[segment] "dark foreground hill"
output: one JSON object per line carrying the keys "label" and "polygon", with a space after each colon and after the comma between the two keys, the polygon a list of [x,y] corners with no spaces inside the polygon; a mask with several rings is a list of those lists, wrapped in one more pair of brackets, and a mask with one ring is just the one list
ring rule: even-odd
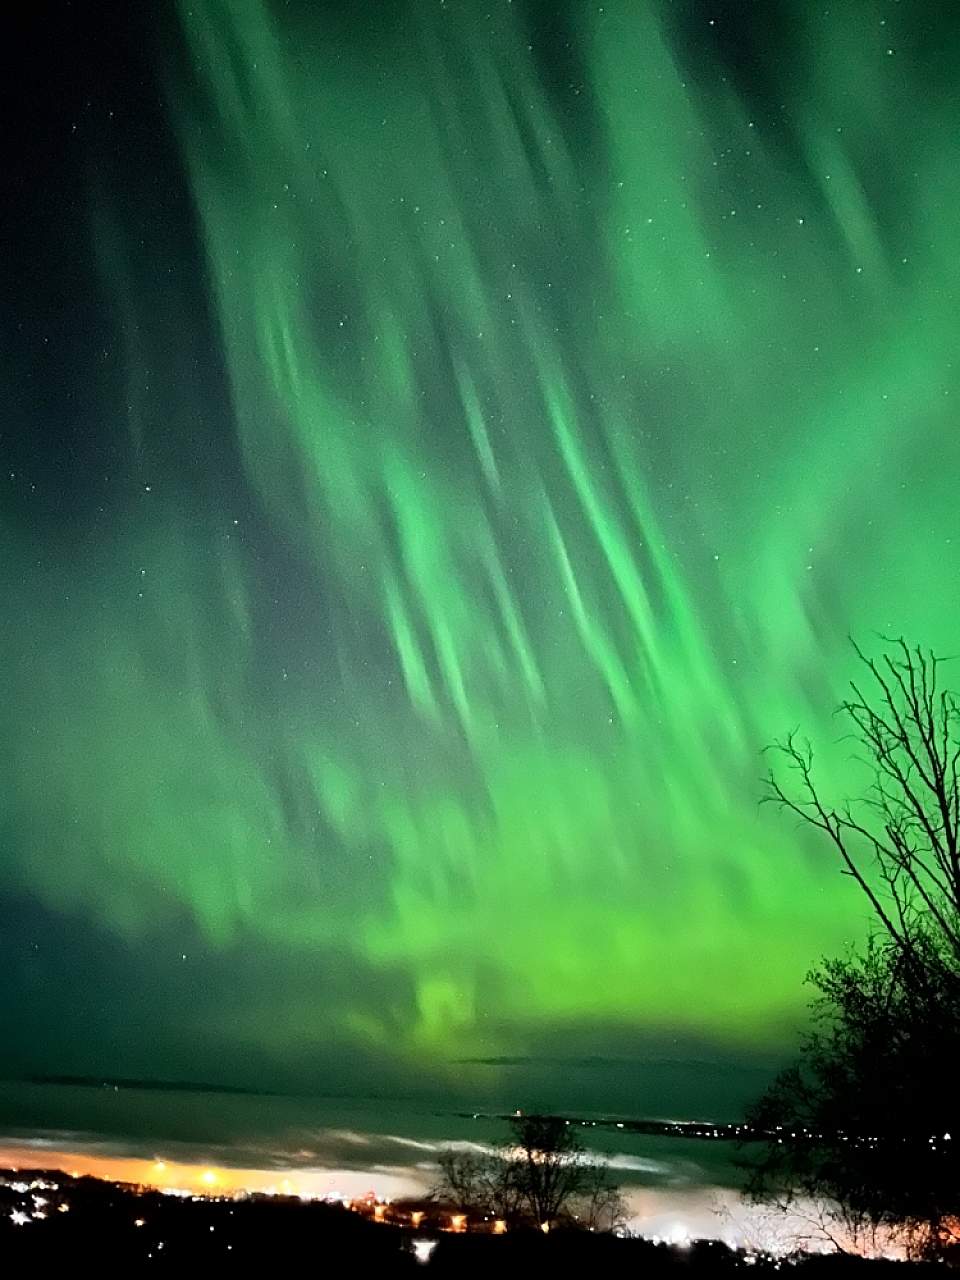
{"label": "dark foreground hill", "polygon": [[339,1206],[274,1197],[231,1199],[177,1197],[57,1172],[0,1170],[0,1253],[4,1274],[30,1277],[84,1269],[98,1275],[245,1275],[280,1267],[285,1272],[387,1276],[514,1276],[620,1275],[693,1277],[697,1275],[792,1273],[810,1280],[838,1280],[849,1275],[869,1280],[894,1272],[903,1277],[904,1265],[837,1257],[777,1260],[737,1253],[717,1243],[701,1242],[682,1249],[638,1239],[580,1233],[515,1233],[502,1236],[423,1232],[378,1223]]}

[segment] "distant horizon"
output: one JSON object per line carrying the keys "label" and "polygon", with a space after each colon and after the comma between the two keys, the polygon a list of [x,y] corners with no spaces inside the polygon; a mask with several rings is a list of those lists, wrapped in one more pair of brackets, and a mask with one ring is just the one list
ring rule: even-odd
{"label": "distant horizon", "polygon": [[[38,1074],[0,1077],[0,1085],[13,1084],[170,1093],[204,1093],[256,1098],[346,1101],[357,1103],[394,1101],[428,1103],[430,1097],[422,1093],[372,1092],[320,1092],[305,1090],[271,1090],[230,1084],[198,1081],[119,1077],[100,1075]],[[559,1110],[539,1109],[529,1100],[524,1108],[505,1107],[492,1112],[484,1108],[483,1113],[489,1117],[507,1119],[521,1113],[539,1115],[564,1114],[607,1115],[613,1118],[655,1123],[699,1123],[736,1124],[738,1120],[690,1113],[674,1116],[644,1113],[633,1110],[566,1107]],[[455,1098],[449,1099],[442,1113],[471,1115],[476,1113],[469,1109],[451,1113],[448,1108],[457,1104]],[[527,1060],[517,1058],[511,1065],[520,1065]],[[616,1065],[635,1066],[627,1059]],[[485,1065],[482,1060],[471,1059],[470,1062]],[[563,1065],[563,1059],[557,1059],[557,1065]]]}

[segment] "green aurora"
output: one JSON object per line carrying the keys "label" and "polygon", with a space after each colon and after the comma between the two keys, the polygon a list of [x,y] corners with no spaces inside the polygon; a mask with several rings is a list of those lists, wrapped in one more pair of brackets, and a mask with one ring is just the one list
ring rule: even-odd
{"label": "green aurora", "polygon": [[[556,5],[458,0],[360,5],[185,0],[157,56],[194,256],[167,233],[162,192],[92,165],[82,234],[114,327],[110,363],[83,382],[125,485],[83,493],[74,515],[31,525],[14,506],[3,519],[4,888],[109,936],[175,974],[187,1011],[160,1000],[158,1037],[203,1038],[196,1062],[247,1053],[306,1072],[336,1052],[463,1084],[466,1060],[534,1053],[541,1042],[622,1048],[634,1033],[760,1052],[784,1047],[804,1007],[803,972],[862,933],[863,911],[826,852],[757,803],[764,744],[796,724],[808,728],[839,793],[858,779],[829,717],[851,669],[846,635],[903,634],[950,654],[958,642],[960,433],[954,420],[960,264],[959,104],[950,57],[913,4],[774,5],[761,60],[739,34],[740,66],[701,6],[626,0]],[[243,953],[243,998],[216,959]]]}

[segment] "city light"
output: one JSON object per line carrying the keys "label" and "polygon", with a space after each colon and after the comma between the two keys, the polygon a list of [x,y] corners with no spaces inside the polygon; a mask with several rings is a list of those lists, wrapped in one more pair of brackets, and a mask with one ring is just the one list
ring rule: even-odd
{"label": "city light", "polygon": [[413,1253],[418,1263],[424,1264],[428,1263],[436,1247],[437,1242],[433,1240],[419,1239],[413,1242]]}

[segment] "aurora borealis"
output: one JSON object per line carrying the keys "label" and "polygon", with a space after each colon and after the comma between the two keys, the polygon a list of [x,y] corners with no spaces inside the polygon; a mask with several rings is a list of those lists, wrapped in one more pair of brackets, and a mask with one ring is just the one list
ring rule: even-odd
{"label": "aurora borealis", "polygon": [[840,794],[857,776],[829,718],[851,668],[846,635],[903,634],[948,655],[958,648],[957,323],[960,298],[959,13],[951,3],[659,2],[184,0],[63,16],[69,67],[25,20],[22,81],[5,277],[2,541],[2,856],[5,1069],[233,1081],[265,1087],[495,1089],[499,1062],[670,1053],[775,1054],[791,1044],[810,964],[862,934],[863,911],[827,854],[757,802],[764,744],[798,724],[810,732]]}

